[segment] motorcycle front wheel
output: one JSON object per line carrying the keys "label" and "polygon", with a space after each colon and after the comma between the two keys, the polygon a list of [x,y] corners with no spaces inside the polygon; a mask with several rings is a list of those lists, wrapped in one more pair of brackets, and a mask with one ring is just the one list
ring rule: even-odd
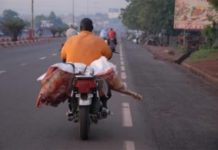
{"label": "motorcycle front wheel", "polygon": [[89,136],[90,123],[89,110],[89,106],[81,106],[79,110],[79,114],[80,126],[80,138],[83,140],[87,140]]}

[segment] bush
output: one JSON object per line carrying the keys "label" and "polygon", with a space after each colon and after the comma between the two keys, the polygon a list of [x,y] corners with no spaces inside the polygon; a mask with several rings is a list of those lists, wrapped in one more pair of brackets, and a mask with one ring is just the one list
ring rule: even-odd
{"label": "bush", "polygon": [[217,32],[217,28],[218,28],[216,23],[214,22],[212,26],[207,26],[203,29],[202,33],[206,40],[206,41],[205,45],[211,47],[212,47],[216,39]]}

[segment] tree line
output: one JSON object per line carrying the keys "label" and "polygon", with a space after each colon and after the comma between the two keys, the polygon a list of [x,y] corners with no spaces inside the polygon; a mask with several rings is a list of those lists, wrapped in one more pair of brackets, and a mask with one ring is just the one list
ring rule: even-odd
{"label": "tree line", "polygon": [[123,22],[128,28],[133,29],[138,29],[146,31],[153,32],[151,33],[159,32],[164,29],[169,31],[172,30],[173,24],[174,10],[174,6],[175,0],[125,0],[129,2],[129,4],[126,8],[121,10],[121,17]]}
{"label": "tree line", "polygon": [[[124,25],[130,29],[137,30],[141,30],[150,34],[154,34],[159,33],[163,31],[168,37],[171,35],[176,35],[181,32],[183,31],[179,30],[174,30],[173,26],[174,22],[174,16],[175,0],[125,0],[129,3],[125,9],[121,9],[121,18]],[[204,37],[209,41],[209,45],[212,45],[218,37],[217,32],[213,32],[218,30],[218,26],[216,21],[212,21],[214,22],[212,26],[208,26],[204,28],[201,32]],[[209,4],[210,2],[218,11],[218,0],[208,0]]]}
{"label": "tree line", "polygon": [[[21,36],[25,28],[28,29],[32,28],[31,27],[31,23],[28,21],[21,18],[18,13],[10,9],[7,9],[6,11],[5,9],[0,17],[0,31],[4,33],[4,35],[10,36],[12,41],[17,41],[19,36]],[[68,25],[64,23],[60,17],[57,17],[55,13],[53,12],[52,12],[47,16],[43,15],[39,15],[34,18],[34,22],[35,32],[37,32],[36,30],[40,31],[44,28],[48,29],[54,37],[56,34],[61,35],[68,27]],[[42,21],[44,21],[48,23],[50,25],[46,26],[42,26]]]}

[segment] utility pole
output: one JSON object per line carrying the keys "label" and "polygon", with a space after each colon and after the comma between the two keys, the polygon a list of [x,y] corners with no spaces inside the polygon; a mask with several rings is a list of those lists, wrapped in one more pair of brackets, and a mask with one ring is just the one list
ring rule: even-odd
{"label": "utility pole", "polygon": [[29,32],[29,39],[33,40],[34,38],[34,0],[32,0],[31,3],[31,17],[32,15],[31,20],[31,28]]}
{"label": "utility pole", "polygon": [[74,5],[74,3],[75,5],[74,0],[72,0],[72,21],[74,26],[75,21],[74,23],[75,19],[75,12],[74,7],[75,9]]}
{"label": "utility pole", "polygon": [[88,17],[89,9],[88,11],[89,7],[88,4],[88,0],[86,0],[86,6],[87,8],[86,9],[87,13],[86,11],[87,15]]}

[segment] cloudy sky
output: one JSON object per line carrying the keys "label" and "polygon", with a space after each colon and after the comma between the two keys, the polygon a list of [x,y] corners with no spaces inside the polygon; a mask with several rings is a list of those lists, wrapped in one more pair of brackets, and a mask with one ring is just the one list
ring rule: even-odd
{"label": "cloudy sky", "polygon": [[[74,1],[74,5],[75,15],[86,14],[90,14],[98,12],[107,12],[108,8],[124,8],[127,4],[125,0],[38,0],[34,0],[34,10],[36,15],[40,14],[44,14],[46,15],[53,11],[57,14],[71,14],[73,9],[73,1]],[[21,15],[24,15],[31,14],[31,1],[33,0],[0,0],[0,13],[1,13],[6,9],[11,9],[17,12]]]}

